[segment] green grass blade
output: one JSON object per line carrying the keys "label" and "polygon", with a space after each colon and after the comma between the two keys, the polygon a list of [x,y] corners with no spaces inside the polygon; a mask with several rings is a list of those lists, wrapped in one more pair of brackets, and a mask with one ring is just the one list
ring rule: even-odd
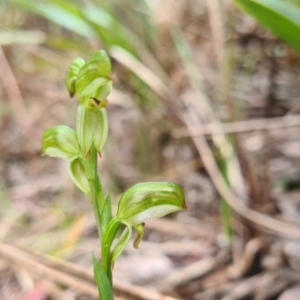
{"label": "green grass blade", "polygon": [[133,42],[136,38],[132,32],[126,28],[126,25],[122,24],[107,11],[100,7],[93,4],[89,4],[82,8],[82,13],[83,17],[88,24],[93,27],[99,36],[102,41],[108,46],[117,45],[125,49],[136,56],[136,52],[133,45]]}
{"label": "green grass blade", "polygon": [[296,50],[300,53],[300,10],[299,3],[297,4],[294,0],[295,5],[293,5],[291,1],[289,2],[282,0],[233,0],[239,8],[253,17],[260,23],[271,31],[277,36],[286,42]]}
{"label": "green grass blade", "polygon": [[34,13],[46,18],[47,19],[78,34],[87,38],[95,36],[95,32],[91,26],[81,18],[78,11],[73,9],[67,9],[70,7],[62,7],[55,4],[43,2],[34,1],[30,0],[13,0],[13,2],[19,5],[23,8]]}

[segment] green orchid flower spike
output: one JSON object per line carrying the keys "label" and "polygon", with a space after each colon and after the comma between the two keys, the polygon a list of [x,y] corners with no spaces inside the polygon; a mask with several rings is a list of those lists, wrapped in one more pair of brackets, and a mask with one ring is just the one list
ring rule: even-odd
{"label": "green orchid flower spike", "polygon": [[[70,96],[77,96],[79,102],[77,112],[76,131],[67,126],[61,125],[47,129],[44,133],[42,141],[42,149],[44,154],[53,157],[65,159],[68,164],[70,176],[77,187],[90,198],[94,213],[101,246],[101,257],[100,261],[93,255],[94,274],[101,300],[114,300],[112,284],[112,269],[115,261],[125,248],[131,239],[134,230],[137,234],[136,238],[133,243],[136,249],[143,238],[145,222],[151,218],[158,218],[170,213],[179,211],[186,208],[183,190],[177,184],[166,182],[157,182],[139,183],[126,190],[120,198],[116,215],[112,217],[111,201],[110,196],[104,192],[97,167],[99,157],[107,139],[109,126],[106,108],[108,103],[107,98],[112,89],[112,71],[109,57],[104,50],[98,50],[85,62],[82,58],[78,58],[73,61],[67,74],[66,83]],[[120,230],[124,230],[117,240],[117,235]]]}

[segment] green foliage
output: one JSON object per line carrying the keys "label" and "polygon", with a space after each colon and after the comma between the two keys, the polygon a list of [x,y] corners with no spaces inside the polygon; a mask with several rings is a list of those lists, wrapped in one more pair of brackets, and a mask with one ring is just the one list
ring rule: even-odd
{"label": "green foliage", "polygon": [[108,278],[101,265],[94,255],[93,256],[93,265],[95,281],[96,281],[98,287],[98,291],[101,298],[101,300],[113,300],[114,298],[111,285]]}
{"label": "green foliage", "polygon": [[111,12],[93,3],[86,3],[80,6],[80,5],[64,0],[57,1],[51,0],[47,1],[21,0],[13,0],[13,2],[25,9],[41,16],[85,38],[92,38],[98,36],[102,43],[108,47],[114,45],[118,45],[123,48],[132,53],[136,53],[135,52],[132,40],[138,41],[138,38],[112,15]]}
{"label": "green foliage", "polygon": [[[97,169],[98,156],[106,141],[108,133],[108,119],[105,107],[107,103],[106,98],[111,91],[111,65],[109,57],[102,49],[93,54],[87,62],[80,58],[73,61],[69,70],[66,80],[67,87],[71,96],[76,95],[79,101],[77,113],[76,131],[66,126],[56,126],[45,131],[42,142],[43,152],[50,156],[66,159],[69,163],[69,173],[76,186],[90,197],[96,220],[101,246],[101,263],[93,256],[93,261],[95,278],[101,299],[106,300],[114,299],[112,288],[112,267],[115,260],[122,252],[130,240],[132,233],[132,227],[136,229],[138,235],[134,243],[136,249],[142,239],[144,231],[144,220],[161,217],[169,213],[185,209],[184,193],[178,185],[172,183],[162,182],[139,183],[125,191],[119,202],[117,215],[112,217],[110,197],[104,195]],[[122,224],[126,226],[112,251],[112,245]]]}
{"label": "green foliage", "polygon": [[68,5],[70,6],[63,5],[68,2],[62,1],[55,3],[50,2],[52,1],[45,2],[47,1],[22,0],[13,0],[13,2],[28,10],[46,18],[51,21],[76,33],[84,37],[92,37],[96,36],[95,31],[82,19],[81,14],[81,10],[74,5]]}
{"label": "green foliage", "polygon": [[260,23],[272,31],[276,35],[286,42],[296,50],[300,53],[300,9],[298,0],[289,1],[279,0],[234,0],[234,1],[238,7],[253,17]]}

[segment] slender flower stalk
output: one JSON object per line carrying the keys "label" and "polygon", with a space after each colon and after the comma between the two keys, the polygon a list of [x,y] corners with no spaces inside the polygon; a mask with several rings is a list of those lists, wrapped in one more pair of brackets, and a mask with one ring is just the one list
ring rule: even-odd
{"label": "slender flower stalk", "polygon": [[[166,182],[152,182],[136,184],[123,193],[118,204],[118,210],[116,216],[112,216],[110,195],[104,192],[98,170],[98,159],[105,144],[108,133],[108,121],[106,107],[108,103],[107,98],[112,88],[112,72],[110,59],[104,50],[97,50],[86,63],[82,58],[77,58],[72,62],[67,76],[66,83],[70,96],[77,96],[79,103],[77,112],[76,131],[67,126],[61,125],[47,129],[44,133],[42,143],[43,154],[53,157],[62,158],[68,161],[70,175],[76,186],[90,198],[96,221],[100,244],[101,254],[100,262],[93,254],[94,274],[101,300],[114,300],[112,271],[115,260],[122,252],[130,240],[133,228],[139,233],[133,245],[137,248],[143,236],[146,219],[161,217],[169,213],[181,210],[186,208],[183,191],[178,185]],[[125,226],[113,249],[112,246],[122,225]]]}

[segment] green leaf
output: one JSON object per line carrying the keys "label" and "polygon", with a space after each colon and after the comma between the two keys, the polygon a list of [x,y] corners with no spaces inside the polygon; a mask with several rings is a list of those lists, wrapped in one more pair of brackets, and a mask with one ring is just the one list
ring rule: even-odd
{"label": "green leaf", "polygon": [[120,222],[130,225],[136,225],[141,223],[145,220],[152,218],[159,218],[169,213],[181,210],[186,208],[183,190],[176,184],[165,182],[151,182],[147,183],[138,183],[127,190],[122,196],[118,205],[117,217],[122,221]]}
{"label": "green leaf", "polygon": [[83,16],[86,20],[94,29],[98,34],[102,43],[109,47],[115,45],[117,45],[125,49],[131,53],[136,56],[137,45],[143,45],[138,36],[125,25],[124,22],[120,22],[120,18],[113,16],[113,14],[94,3],[90,2],[85,5],[82,9]]}
{"label": "green leaf", "polygon": [[75,6],[72,10],[65,7],[50,3],[40,1],[26,0],[13,0],[13,2],[18,4],[23,8],[46,18],[51,21],[76,33],[86,38],[95,37],[95,32],[91,26],[80,16],[80,10],[77,6],[77,11]]}
{"label": "green leaf", "polygon": [[77,135],[75,131],[69,127],[64,125],[60,125],[55,127],[49,128],[44,132],[42,140],[42,150],[44,154],[53,157],[61,158],[69,160],[76,158],[80,153],[80,147],[77,139]]}
{"label": "green leaf", "polygon": [[81,158],[77,158],[70,162],[69,167],[69,173],[73,181],[78,188],[82,191],[89,196],[90,194],[89,183],[87,179],[86,172]]}
{"label": "green leaf", "polygon": [[107,138],[108,132],[108,120],[106,110],[105,108],[99,108],[87,107],[83,105],[79,105],[77,113],[77,120],[76,125],[77,129],[78,141],[85,155],[87,154],[92,145],[94,145],[97,151],[100,152],[104,145]]}
{"label": "green leaf", "polygon": [[111,264],[113,265],[115,261],[120,255],[123,251],[127,245],[130,239],[132,234],[132,230],[131,226],[127,226],[125,223],[126,226],[123,231],[117,242],[117,243],[114,248],[111,255]]}
{"label": "green leaf", "polygon": [[77,58],[72,62],[67,75],[66,80],[66,84],[70,95],[72,98],[75,94],[75,85],[78,73],[85,63],[85,62],[81,57]]}
{"label": "green leaf", "polygon": [[102,50],[97,50],[85,64],[81,69],[78,74],[76,82],[76,93],[79,100],[81,104],[87,105],[88,101],[92,98],[97,98],[101,96],[100,100],[104,99],[108,96],[111,91],[111,84],[105,86],[111,81],[110,76],[112,72],[110,59],[106,53],[106,52]]}
{"label": "green leaf", "polygon": [[276,35],[293,47],[300,53],[300,7],[292,2],[288,2],[283,0],[234,0],[234,1],[238,7],[253,17],[260,23],[272,31]]}
{"label": "green leaf", "polygon": [[93,263],[94,275],[96,283],[98,288],[98,292],[101,299],[102,300],[114,300],[113,292],[112,287],[107,276],[98,260],[96,258],[93,253]]}

